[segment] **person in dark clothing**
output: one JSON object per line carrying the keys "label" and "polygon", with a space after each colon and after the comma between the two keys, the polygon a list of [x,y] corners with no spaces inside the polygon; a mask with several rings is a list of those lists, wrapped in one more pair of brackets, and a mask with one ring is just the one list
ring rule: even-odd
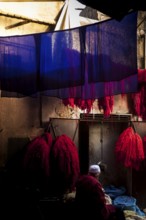
{"label": "person in dark clothing", "polygon": [[107,202],[107,195],[106,195],[102,186],[99,180],[99,176],[101,172],[100,167],[99,165],[90,165],[88,174],[81,175],[78,180],[76,184],[76,196],[75,198],[76,206],[78,213],[79,217],[83,218],[85,217],[90,219],[95,218],[101,220],[119,220],[119,213],[116,207],[112,204],[112,199],[111,201],[109,196],[109,202]]}
{"label": "person in dark clothing", "polygon": [[104,192],[100,183],[96,178],[88,174],[87,175],[83,175],[79,178],[77,183],[76,186],[76,198],[75,198],[78,211],[78,212],[81,218],[86,217],[92,218],[93,217],[102,220],[112,220],[116,219],[116,208],[112,205],[106,205],[106,202]]}
{"label": "person in dark clothing", "polygon": [[[93,165],[90,165],[89,169],[89,173],[88,171],[89,175],[90,175],[98,179],[99,180],[101,172],[101,170],[100,165],[95,165],[97,164]],[[104,191],[105,198],[106,200],[106,204],[112,204],[112,200],[109,195],[105,193],[104,188],[101,189]]]}

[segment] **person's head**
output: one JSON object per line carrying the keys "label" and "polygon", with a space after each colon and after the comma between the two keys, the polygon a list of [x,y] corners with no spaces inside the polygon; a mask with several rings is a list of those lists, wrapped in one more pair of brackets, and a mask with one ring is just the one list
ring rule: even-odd
{"label": "person's head", "polygon": [[95,164],[96,165],[90,165],[88,173],[93,176],[97,178],[98,178],[101,172],[100,166]]}

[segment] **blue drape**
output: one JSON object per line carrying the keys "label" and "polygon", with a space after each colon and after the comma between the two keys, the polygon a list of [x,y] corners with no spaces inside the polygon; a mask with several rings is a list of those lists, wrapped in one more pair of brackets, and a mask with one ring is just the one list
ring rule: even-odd
{"label": "blue drape", "polygon": [[80,29],[76,29],[72,30],[69,30],[57,32],[50,33],[41,35],[41,41],[40,48],[41,46],[40,57],[40,75],[41,91],[62,88],[70,87],[74,86],[83,85],[84,83],[84,56],[82,42],[80,39]]}
{"label": "blue drape", "polygon": [[67,30],[21,36],[0,37],[0,80],[1,96],[10,96],[15,97],[30,96],[34,96],[40,93],[43,95],[64,98],[75,97],[73,98],[91,99],[99,98],[104,96],[124,93],[137,92],[137,12],[133,12],[124,17],[120,22],[113,19],[90,25]]}
{"label": "blue drape", "polygon": [[19,37],[4,37],[0,38],[0,76],[1,90],[5,90],[9,92],[15,92],[26,95],[29,95],[33,93],[37,92],[37,67],[36,52],[36,48],[35,44],[34,37],[30,36],[23,36]]}
{"label": "blue drape", "polygon": [[137,53],[136,55],[137,47],[137,37],[136,14],[134,13],[127,16],[120,22],[114,21],[116,20],[111,20],[94,25],[86,27],[86,55],[88,64],[88,72],[90,72],[89,77],[89,82],[101,82],[118,81],[123,79],[131,75],[137,74]]}

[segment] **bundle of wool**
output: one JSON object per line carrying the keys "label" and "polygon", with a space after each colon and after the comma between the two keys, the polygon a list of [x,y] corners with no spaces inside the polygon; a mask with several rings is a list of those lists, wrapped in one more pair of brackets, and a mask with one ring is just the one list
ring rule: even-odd
{"label": "bundle of wool", "polygon": [[136,116],[141,117],[141,94],[142,93],[139,92],[135,93],[131,94],[131,96],[133,101],[132,114],[134,115],[138,115]]}
{"label": "bundle of wool", "polygon": [[131,110],[130,110],[132,114],[142,118],[144,121],[146,118],[146,70],[144,69],[139,69],[138,72],[138,91],[136,93],[132,93],[131,96],[131,101],[132,107],[131,105]]}
{"label": "bundle of wool", "polygon": [[124,130],[120,135],[117,141],[116,140],[115,151],[116,159],[119,163],[120,162],[126,167],[132,168],[136,170],[139,170],[144,159],[144,150],[143,143],[142,139],[139,134],[134,131],[133,127],[130,126]]}
{"label": "bundle of wool", "polygon": [[143,88],[142,86],[139,90],[139,92],[135,93],[133,93],[131,94],[132,106],[131,110],[130,110],[132,114],[138,116],[138,117],[142,117],[143,119],[143,103],[142,103],[144,98],[143,93]]}
{"label": "bundle of wool", "polygon": [[144,150],[144,154],[145,158],[141,166],[141,169],[145,171],[146,169],[146,136],[145,136],[142,138]]}
{"label": "bundle of wool", "polygon": [[145,83],[146,81],[146,69],[138,69],[138,82],[141,83]]}
{"label": "bundle of wool", "polygon": [[67,99],[62,99],[62,103],[66,106],[71,106],[73,109],[75,105],[74,100],[76,99],[72,98],[65,98]]}
{"label": "bundle of wool", "polygon": [[98,98],[98,106],[99,110],[103,110],[104,115],[105,117],[109,117],[113,110],[114,101],[114,97],[112,96],[104,96],[106,97]]}
{"label": "bundle of wool", "polygon": [[96,99],[85,99],[87,100],[80,99],[76,99],[75,101],[75,105],[82,110],[86,110],[87,113],[91,113],[90,112],[93,106],[93,104],[95,100]]}
{"label": "bundle of wool", "polygon": [[146,157],[146,136],[145,135],[142,139],[144,148],[145,159]]}
{"label": "bundle of wool", "polygon": [[93,106],[93,104],[95,100],[96,99],[87,99],[71,98],[66,98],[68,99],[63,99],[62,101],[65,106],[69,105],[69,107],[70,105],[73,109],[75,106],[82,110],[86,110],[88,114],[90,112]]}
{"label": "bundle of wool", "polygon": [[141,88],[141,116],[143,120],[146,120],[146,84],[144,84]]}
{"label": "bundle of wool", "polygon": [[66,135],[65,134],[58,136],[54,141],[53,146],[51,152],[51,171],[53,182],[54,189],[60,193],[65,193],[65,192],[74,190],[74,188],[80,172],[79,159],[77,148],[73,141]]}
{"label": "bundle of wool", "polygon": [[52,144],[52,137],[50,133],[47,132],[42,135],[37,137],[32,140],[27,144],[26,149],[23,160],[23,165],[24,171],[28,172],[30,174],[34,174],[41,173],[45,176],[49,176],[50,174],[50,166],[49,162],[50,152]]}

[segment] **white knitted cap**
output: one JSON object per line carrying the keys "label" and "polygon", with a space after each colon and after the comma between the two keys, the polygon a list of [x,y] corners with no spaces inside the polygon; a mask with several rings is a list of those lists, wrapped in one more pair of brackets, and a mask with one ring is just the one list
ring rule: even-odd
{"label": "white knitted cap", "polygon": [[100,174],[101,172],[100,166],[98,165],[90,165],[89,169],[89,173],[96,174]]}

